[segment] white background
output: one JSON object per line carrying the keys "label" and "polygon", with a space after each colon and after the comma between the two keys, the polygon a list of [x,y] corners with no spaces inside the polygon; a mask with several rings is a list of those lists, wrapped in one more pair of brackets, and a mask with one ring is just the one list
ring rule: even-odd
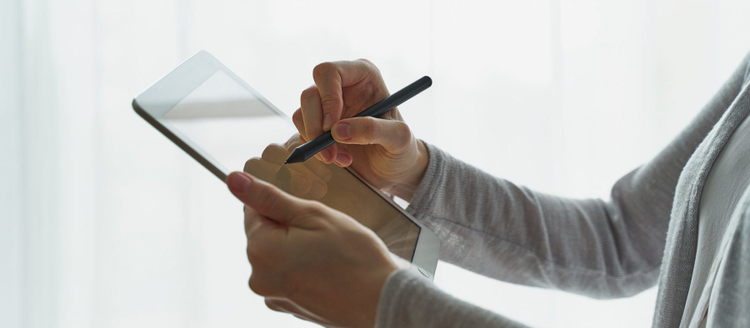
{"label": "white background", "polygon": [[[311,72],[315,64],[329,60],[368,58],[379,66],[392,92],[425,74],[434,78],[434,87],[400,108],[419,137],[493,174],[541,191],[574,197],[605,197],[616,179],[650,158],[681,129],[718,88],[750,47],[750,3],[745,0],[521,1],[238,1],[234,0],[108,1],[1,0],[0,5],[0,315],[3,327],[303,327],[307,324],[269,310],[245,286],[250,270],[245,258],[240,205],[219,181],[141,119],[129,107],[132,98],[197,50],[208,50],[289,115],[298,107],[300,92],[312,83]],[[597,301],[557,292],[503,284],[440,262],[435,283],[442,289],[463,299],[536,327],[649,327],[656,293],[654,288],[627,300]]]}

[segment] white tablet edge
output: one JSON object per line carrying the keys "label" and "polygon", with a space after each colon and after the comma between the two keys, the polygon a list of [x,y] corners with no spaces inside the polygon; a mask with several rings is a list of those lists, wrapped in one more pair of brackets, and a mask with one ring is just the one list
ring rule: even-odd
{"label": "white tablet edge", "polygon": [[[200,147],[192,146],[174,131],[162,125],[154,116],[161,117],[217,71],[222,69],[244,87],[270,108],[283,116],[287,116],[268,101],[261,95],[209,53],[201,50],[174,69],[133,99],[132,105],[134,110],[144,119],[216,176],[224,183],[227,175],[210,161],[208,155],[204,153]],[[441,242],[435,234],[397,204],[388,196],[364,180],[355,172],[346,168],[356,177],[393,206],[402,214],[419,227],[420,231],[409,268],[410,271],[433,281],[438,260]]]}

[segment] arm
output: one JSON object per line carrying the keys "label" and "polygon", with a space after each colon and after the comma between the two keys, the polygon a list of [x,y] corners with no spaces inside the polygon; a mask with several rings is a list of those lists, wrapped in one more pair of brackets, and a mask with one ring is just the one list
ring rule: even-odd
{"label": "arm", "polygon": [[[660,264],[674,191],[681,169],[696,147],[723,113],[739,90],[745,65],[736,72],[719,93],[688,127],[656,158],[622,178],[614,187],[611,201],[566,199],[538,193],[486,174],[416,140],[395,109],[381,119],[350,117],[387,94],[382,79],[372,63],[360,62],[327,63],[314,73],[317,87],[303,92],[301,107],[292,118],[305,141],[330,128],[338,144],[317,156],[320,161],[354,168],[375,186],[412,201],[410,211],[438,233],[444,243],[444,259],[488,276],[521,284],[557,288],[596,297],[630,295],[653,284]],[[421,280],[415,280],[403,272],[398,271],[386,277],[378,276],[377,283],[365,285],[381,291],[377,303],[377,321],[369,316],[374,310],[361,311],[363,322],[375,322],[379,326],[419,325],[458,326],[484,325],[517,326],[513,322],[454,299]],[[374,300],[370,296],[361,303],[341,298],[337,311],[328,306],[312,311],[291,301],[275,306],[292,313],[308,313],[319,323],[340,322],[349,307],[360,310]],[[321,304],[313,291],[299,294],[314,307]],[[337,280],[352,273],[335,274],[328,271],[322,278]],[[344,297],[350,294],[334,287],[326,294]],[[364,273],[373,271],[372,263],[361,263]],[[374,266],[388,268],[387,263]],[[425,297],[435,301],[422,302]]]}
{"label": "arm", "polygon": [[376,327],[439,327],[443,328],[452,327],[481,327],[518,328],[526,326],[492,312],[457,299],[441,291],[431,283],[406,271],[395,271],[389,278],[381,293],[377,314],[377,320]]}
{"label": "arm", "polygon": [[292,314],[300,318],[330,327],[520,327],[522,326],[490,312],[457,300],[438,290],[422,278],[415,277],[406,271],[398,271],[382,241],[374,233],[347,215],[324,206],[319,203],[294,197],[263,181],[246,174],[236,172],[227,176],[227,184],[231,192],[244,203],[245,231],[247,238],[247,256],[252,268],[248,284],[252,291],[264,297],[266,305],[272,310]]}
{"label": "arm", "polygon": [[409,211],[436,232],[443,242],[441,256],[445,260],[486,276],[518,284],[559,289],[598,298],[632,295],[653,285],[658,276],[675,188],[682,169],[690,156],[730,104],[741,88],[747,65],[747,58],[720,91],[688,126],[662,151],[652,160],[621,178],[613,187],[610,201],[595,199],[571,199],[540,193],[491,176],[450,156],[433,146],[429,146],[429,165],[413,198]]}

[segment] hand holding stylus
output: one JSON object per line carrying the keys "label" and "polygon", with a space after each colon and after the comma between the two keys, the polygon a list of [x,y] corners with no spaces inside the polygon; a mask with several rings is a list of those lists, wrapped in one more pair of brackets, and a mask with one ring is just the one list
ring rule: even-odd
{"label": "hand holding stylus", "polygon": [[427,147],[414,136],[396,107],[379,118],[354,116],[387,97],[389,93],[377,68],[367,60],[358,60],[326,63],[316,66],[312,73],[316,85],[305,90],[301,97],[301,107],[293,114],[293,121],[304,141],[309,141],[329,130],[337,143],[330,146],[316,155],[317,159],[325,163],[334,163],[342,167],[352,166],[364,179],[384,191],[400,197],[406,200],[410,200],[426,169],[429,159]]}

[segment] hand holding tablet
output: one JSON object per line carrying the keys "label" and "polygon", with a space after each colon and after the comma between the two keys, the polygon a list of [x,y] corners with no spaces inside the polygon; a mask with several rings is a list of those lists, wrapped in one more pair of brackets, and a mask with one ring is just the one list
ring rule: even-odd
{"label": "hand holding tablet", "polygon": [[[294,123],[227,68],[206,52],[199,52],[134,99],[133,106],[137,113],[220,179],[226,180],[231,192],[244,203],[248,257],[253,269],[250,285],[255,292],[266,297],[268,307],[327,325],[372,325],[380,290],[388,275],[399,266],[429,279],[434,276],[440,243],[436,236],[397,205],[378,189],[396,193],[403,192],[408,184],[415,188],[426,164],[425,146],[410,133],[395,109],[386,114],[388,120],[369,118],[348,118],[350,138],[344,138],[343,130],[332,133],[342,144],[336,152],[355,160],[344,162],[328,160],[282,165],[291,150],[313,134],[306,128],[297,133],[300,126],[313,127],[309,117],[323,114],[324,121],[343,127],[340,117],[347,117],[360,106],[368,106],[384,93],[384,86],[373,89],[370,80],[353,81],[349,75],[340,75],[339,92],[345,96],[353,90],[362,91],[358,96],[351,94],[340,105],[342,111],[325,120],[328,114],[314,110],[327,108],[303,97],[303,106],[295,115]],[[317,74],[316,83],[333,83]],[[384,172],[377,165],[385,165],[398,170]],[[385,130],[401,134],[382,136]],[[244,167],[248,173],[231,172]],[[361,71],[363,78],[373,71]],[[382,129],[368,135],[368,129]]]}
{"label": "hand holding tablet", "polygon": [[391,259],[387,248],[372,231],[363,227],[349,216],[317,203],[290,196],[271,185],[242,173],[235,172],[229,175],[227,183],[232,193],[245,203],[245,229],[248,240],[247,255],[253,269],[248,283],[252,291],[266,298],[266,305],[275,311],[286,312],[327,326],[344,327],[374,327],[381,289],[390,274],[399,268]]}
{"label": "hand holding tablet", "polygon": [[414,252],[414,242],[419,234],[419,229],[407,220],[399,219],[402,214],[393,206],[384,201],[379,197],[373,197],[372,189],[362,182],[350,172],[333,164],[325,164],[316,160],[307,161],[303,163],[283,164],[290,151],[301,144],[299,135],[295,134],[285,144],[271,144],[265,148],[261,157],[254,157],[246,162],[244,171],[269,183],[290,194],[304,199],[315,200],[355,218],[360,223],[377,234],[393,254],[403,259],[410,259]]}

